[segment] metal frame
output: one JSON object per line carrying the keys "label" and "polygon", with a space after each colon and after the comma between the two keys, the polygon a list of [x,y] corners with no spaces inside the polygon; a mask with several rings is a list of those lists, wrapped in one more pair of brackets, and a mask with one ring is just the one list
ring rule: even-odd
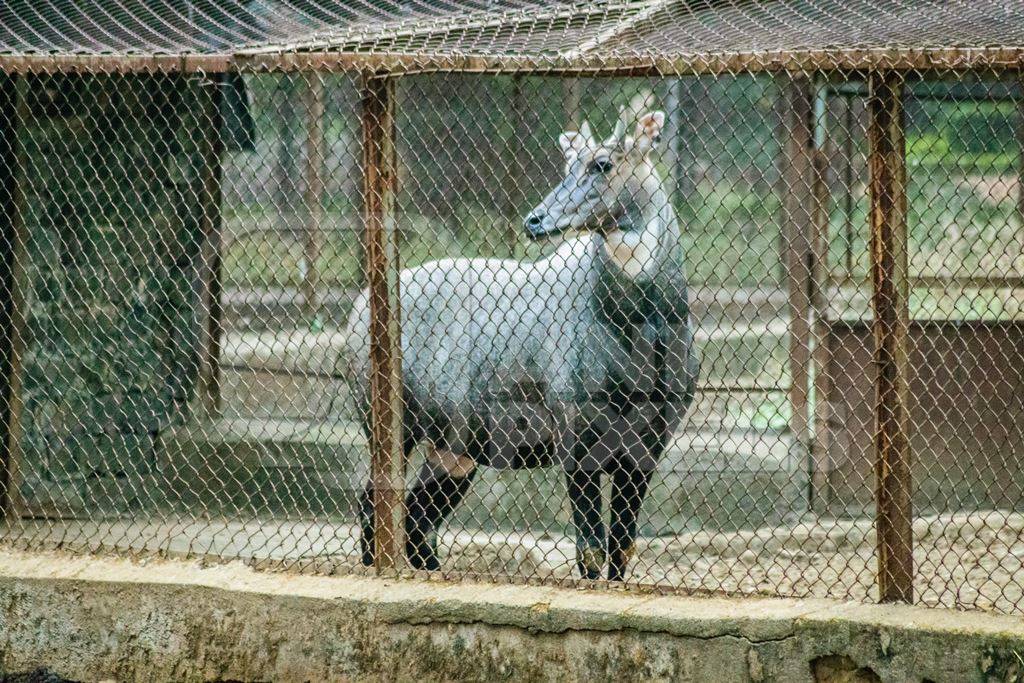
{"label": "metal frame", "polygon": [[199,297],[201,312],[201,324],[199,358],[199,400],[207,414],[214,415],[220,412],[220,370],[221,340],[223,328],[222,282],[223,226],[221,206],[222,194],[222,160],[224,149],[221,120],[222,79],[217,75],[199,85],[198,92],[200,101],[198,109],[201,122],[205,127],[198,154],[200,167],[198,171],[196,196],[200,199],[200,233],[202,237],[199,260]]}
{"label": "metal frame", "polygon": [[776,51],[713,54],[608,56],[595,53],[566,56],[487,56],[458,54],[408,53],[311,52],[249,52],[173,55],[45,54],[19,55],[0,55],[0,72],[21,73],[47,72],[84,73],[178,72],[185,73],[215,73],[239,69],[283,71],[334,71],[386,73],[393,75],[429,72],[517,73],[543,75],[628,76],[705,75],[783,71],[857,71],[886,70],[909,71],[995,69],[1020,69],[1024,60],[1024,48],[984,47],[980,48],[863,49]]}
{"label": "metal frame", "polygon": [[[362,71],[362,118],[365,255],[371,299],[371,464],[376,524],[376,569],[395,569],[401,555],[396,515],[400,512],[403,481],[397,254],[392,210],[395,189],[394,78],[403,74],[430,72],[510,73],[555,76],[670,76],[771,72],[869,72],[869,151],[872,296],[876,370],[875,441],[879,595],[882,601],[912,601],[913,591],[906,345],[907,304],[905,152],[902,125],[902,70],[1019,69],[1024,59],[1024,48],[985,48],[981,49],[861,50],[612,58],[587,55],[563,58],[382,54],[322,52],[185,55],[0,55],[0,72],[8,74],[0,91],[0,199],[3,234],[0,283],[9,293],[2,313],[3,332],[0,353],[0,388],[6,399],[2,414],[7,512],[11,512],[17,466],[18,394],[22,318],[19,256],[23,243],[17,172],[16,74],[60,71],[70,73],[220,73],[228,71]],[[218,125],[210,125],[203,146],[202,198],[204,343],[201,365],[204,402],[211,411],[217,411],[220,314],[220,156],[223,146]],[[787,222],[802,247],[789,258],[791,298],[800,327],[793,335],[798,345],[810,339],[814,273],[809,270],[816,240],[814,211],[787,206]],[[316,158],[322,157],[323,131],[311,118],[309,130],[307,257],[315,273],[322,177]],[[813,130],[806,125],[812,101],[794,91],[794,134],[788,153],[794,178],[811,179],[820,173],[810,145]],[[792,429],[806,444],[808,378],[801,376],[788,391],[799,416]],[[220,87],[203,88],[207,117],[218,123]],[[311,84],[307,95],[311,111],[323,111],[323,92]],[[303,285],[311,311],[315,308],[315,274]],[[791,358],[809,367],[812,358]]]}
{"label": "metal frame", "polygon": [[393,209],[396,177],[394,103],[395,83],[389,76],[369,74],[363,77],[361,92],[361,117],[363,148],[363,183],[364,189],[365,251],[370,302],[370,395],[369,399],[371,476],[374,491],[373,506],[376,527],[374,562],[377,569],[394,568],[401,556],[397,518],[402,506],[400,493],[404,488],[404,468],[402,464],[402,405],[400,369],[398,287],[397,235],[391,215]]}
{"label": "metal frame", "polygon": [[0,461],[0,493],[4,515],[21,514],[23,507],[19,493],[20,481],[18,468],[21,448],[22,378],[22,364],[24,347],[25,305],[24,291],[25,241],[23,198],[20,179],[24,168],[23,152],[19,133],[26,115],[24,78],[8,75],[0,78],[0,223],[0,344]]}
{"label": "metal frame", "polygon": [[873,321],[876,404],[875,419],[876,522],[879,594],[883,602],[911,602],[913,598],[913,550],[911,504],[911,482],[907,400],[907,334],[909,321],[907,267],[907,213],[905,151],[902,96],[903,76],[894,72],[876,72],[869,75],[869,177]]}

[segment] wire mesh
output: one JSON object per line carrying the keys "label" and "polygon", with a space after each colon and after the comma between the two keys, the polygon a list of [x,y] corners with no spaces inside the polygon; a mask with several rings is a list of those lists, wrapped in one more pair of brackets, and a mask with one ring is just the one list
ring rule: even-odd
{"label": "wire mesh", "polygon": [[[1020,613],[1024,589],[1021,451],[1024,434],[1021,88],[1017,69],[902,70],[886,76],[831,68],[624,75],[444,72],[387,74],[246,68],[244,61],[226,73],[36,71],[4,77],[0,101],[4,396],[8,510],[2,541],[24,547],[241,558],[258,565],[332,572],[437,572],[445,576],[853,599],[888,600],[893,568],[908,568],[914,599],[922,604]],[[255,33],[252,4],[226,19],[198,6],[218,44],[186,29],[164,49],[211,51],[275,44],[358,53],[387,49],[504,54],[588,53],[588,67],[626,55],[689,53],[739,54],[744,49],[824,49],[841,32],[849,49],[904,45],[924,3],[732,3],[709,16],[711,4],[650,2],[556,7],[446,8],[395,16],[320,6],[291,8],[307,18]],[[940,4],[923,35],[954,31],[972,46],[1015,22],[1016,5],[982,2],[962,11]],[[58,16],[2,9],[4,52],[70,50]],[[144,43],[79,41],[86,50],[147,48]],[[680,33],[686,17],[706,34]]]}
{"label": "wire mesh", "polygon": [[96,0],[92,2],[12,0],[0,8],[0,54],[127,55],[231,54],[241,52],[322,51],[452,58],[464,56],[511,57],[515,59],[593,56],[607,62],[618,58],[735,55],[759,53],[763,56],[828,49],[834,60],[851,51],[941,48],[987,48],[1020,46],[1024,36],[1021,20],[1024,9],[1016,0],[977,0],[967,3],[944,0],[777,0],[749,3],[702,0],[602,0],[597,2],[518,0],[422,0],[399,3],[333,0],[153,0]]}

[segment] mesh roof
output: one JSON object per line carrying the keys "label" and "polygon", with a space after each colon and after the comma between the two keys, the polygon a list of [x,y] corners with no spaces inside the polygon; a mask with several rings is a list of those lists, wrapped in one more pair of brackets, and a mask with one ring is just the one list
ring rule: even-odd
{"label": "mesh roof", "polygon": [[375,27],[366,35],[329,37],[283,47],[320,50],[363,51],[383,50],[410,53],[561,55],[597,54],[618,57],[640,54],[662,56],[832,49],[837,50],[969,47],[1015,47],[1024,45],[1024,2],[993,0],[771,0],[767,2],[652,0],[647,2],[593,3],[506,14],[500,18],[472,16],[440,25],[434,20]]}
{"label": "mesh roof", "polygon": [[395,31],[404,26],[437,27],[484,17],[492,21],[535,12],[553,3],[506,0],[499,2],[480,0],[385,2],[378,0],[168,0],[94,0],[88,3],[75,0],[18,0],[0,5],[0,51],[11,54],[52,53],[110,53],[171,54],[227,52],[269,44],[339,43],[357,37],[367,39],[378,31]]}
{"label": "mesh roof", "polygon": [[557,58],[561,59],[662,57],[827,50],[833,52],[861,50],[982,49],[1017,49],[1024,45],[1024,0],[606,0],[602,2],[545,2],[538,0],[283,0],[93,0],[17,0],[0,5],[0,55],[79,54],[197,55],[263,52],[323,52],[417,56]]}

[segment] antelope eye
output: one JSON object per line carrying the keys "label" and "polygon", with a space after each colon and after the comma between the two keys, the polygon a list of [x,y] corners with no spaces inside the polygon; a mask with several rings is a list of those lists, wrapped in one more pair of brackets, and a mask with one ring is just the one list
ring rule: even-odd
{"label": "antelope eye", "polygon": [[613,165],[610,159],[601,159],[593,162],[590,168],[590,173],[601,175],[609,173],[612,169]]}

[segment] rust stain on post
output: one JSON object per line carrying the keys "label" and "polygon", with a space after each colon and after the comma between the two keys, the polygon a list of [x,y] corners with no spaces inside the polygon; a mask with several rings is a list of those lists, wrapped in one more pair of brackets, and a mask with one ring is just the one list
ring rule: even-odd
{"label": "rust stain on post", "polygon": [[905,147],[902,102],[902,74],[895,72],[874,72],[869,77],[869,176],[873,326],[875,346],[876,393],[875,420],[876,520],[879,593],[882,602],[913,601],[913,562],[910,458],[907,403],[907,333],[909,320],[908,303]]}
{"label": "rust stain on post", "polygon": [[374,492],[375,542],[374,565],[379,569],[396,567],[399,555],[396,517],[400,510],[400,491],[403,486],[401,460],[401,427],[402,405],[400,370],[397,237],[392,216],[396,170],[394,139],[394,80],[385,76],[372,75],[363,78],[361,97],[361,120],[363,151],[363,188],[366,266],[370,301],[370,433],[371,477]]}
{"label": "rust stain on post", "polygon": [[314,73],[305,74],[306,87],[305,91],[307,128],[305,207],[307,212],[307,220],[304,233],[304,270],[302,284],[303,298],[308,316],[313,317],[319,313],[318,289],[319,285],[319,263],[322,235],[321,227],[323,214],[322,201],[324,184],[323,180],[324,150],[323,124],[324,112],[324,86],[321,75]]}
{"label": "rust stain on post", "polygon": [[200,254],[200,288],[201,326],[199,375],[200,401],[209,415],[217,414],[220,409],[220,361],[223,325],[222,304],[222,165],[223,149],[221,105],[222,91],[220,76],[215,76],[199,85],[200,121],[204,133],[200,143],[199,193],[202,242]]}
{"label": "rust stain on post", "polygon": [[24,176],[25,161],[19,134],[28,116],[25,92],[25,79],[17,76],[0,75],[0,223],[0,327],[0,456],[3,462],[0,477],[0,490],[4,516],[11,517],[22,511],[23,507],[19,491],[20,480],[18,470],[21,455],[22,375],[21,371],[24,346],[25,306],[25,240],[23,196],[21,181]]}

